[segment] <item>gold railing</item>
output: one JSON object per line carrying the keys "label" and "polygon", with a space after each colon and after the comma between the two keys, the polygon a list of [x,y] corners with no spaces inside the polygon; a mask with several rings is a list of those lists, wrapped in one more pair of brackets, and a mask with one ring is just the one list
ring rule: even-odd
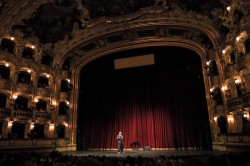
{"label": "gold railing", "polygon": [[28,139],[11,139],[3,138],[5,139],[0,139],[0,149],[3,148],[9,148],[14,147],[12,148],[25,147],[33,147],[56,146],[65,146],[69,144],[69,139],[67,138],[50,138],[32,139]]}

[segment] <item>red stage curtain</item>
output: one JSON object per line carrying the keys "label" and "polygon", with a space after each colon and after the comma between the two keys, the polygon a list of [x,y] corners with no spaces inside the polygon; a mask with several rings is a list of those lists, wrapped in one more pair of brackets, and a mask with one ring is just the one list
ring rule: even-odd
{"label": "red stage curtain", "polygon": [[[168,62],[166,58],[166,63],[156,65],[137,68],[118,70],[114,70],[106,66],[103,66],[98,63],[98,70],[94,72],[93,68],[86,69],[82,74],[82,88],[79,100],[80,102],[78,123],[83,146],[87,149],[108,149],[117,148],[117,143],[116,136],[120,130],[124,136],[124,142],[125,148],[131,148],[130,143],[137,141],[143,146],[149,146],[152,148],[173,148],[177,149],[192,148],[200,149],[202,145],[202,131],[204,135],[204,125],[207,121],[207,115],[206,104],[204,94],[204,88],[199,57],[196,55],[185,59],[185,64],[181,66],[172,62]],[[194,59],[198,62],[198,66],[193,64]],[[169,64],[169,67],[164,66]]]}

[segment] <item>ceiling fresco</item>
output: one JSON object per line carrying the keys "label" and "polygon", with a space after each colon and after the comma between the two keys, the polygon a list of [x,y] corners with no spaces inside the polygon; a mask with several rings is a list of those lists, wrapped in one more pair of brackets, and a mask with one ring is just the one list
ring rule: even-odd
{"label": "ceiling fresco", "polygon": [[[102,17],[114,17],[123,15],[137,11],[147,7],[164,5],[169,6],[170,9],[172,5],[177,5],[185,10],[191,10],[209,15],[210,10],[214,8],[221,8],[221,1],[215,0],[148,0],[81,0],[55,0],[55,1],[41,5],[33,14],[31,18],[24,19],[22,23],[17,25],[12,26],[12,29],[16,29],[21,30],[24,35],[24,39],[34,35],[37,36],[42,44],[51,43],[55,43],[66,38],[71,38],[74,25],[78,25],[80,28],[84,29],[84,25],[88,22],[95,20]],[[4,4],[5,0],[0,0],[0,9]]]}

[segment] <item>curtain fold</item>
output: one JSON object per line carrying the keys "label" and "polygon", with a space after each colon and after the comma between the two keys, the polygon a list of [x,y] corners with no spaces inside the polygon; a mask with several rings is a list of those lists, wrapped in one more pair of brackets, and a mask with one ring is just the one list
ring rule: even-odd
{"label": "curtain fold", "polygon": [[[137,68],[118,70],[114,70],[98,63],[98,70],[94,71],[93,68],[86,69],[82,74],[82,91],[79,99],[80,103],[80,107],[78,121],[78,126],[84,126],[81,132],[84,139],[84,145],[85,149],[110,149],[117,148],[117,143],[116,136],[120,130],[124,136],[124,142],[125,148],[131,148],[131,143],[137,141],[140,143],[141,147],[146,146],[153,148],[171,148],[180,149],[193,148],[200,149],[202,145],[201,136],[204,131],[201,126],[207,123],[207,113],[204,94],[204,88],[199,56],[195,55],[185,59],[184,65],[175,65],[174,62],[163,58],[166,62],[161,65],[146,66]],[[195,59],[196,65],[193,64]]]}

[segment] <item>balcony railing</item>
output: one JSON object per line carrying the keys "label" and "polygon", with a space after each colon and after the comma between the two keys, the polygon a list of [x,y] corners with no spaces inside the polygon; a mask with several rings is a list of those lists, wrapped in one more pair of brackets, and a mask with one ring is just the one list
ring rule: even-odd
{"label": "balcony railing", "polygon": [[37,95],[45,97],[50,97],[51,91],[51,89],[49,88],[44,87],[46,88],[37,88]]}
{"label": "balcony railing", "polygon": [[247,93],[242,95],[242,106],[245,108],[250,107],[250,92]]}
{"label": "balcony railing", "polygon": [[23,119],[32,118],[33,116],[33,112],[32,111],[20,110],[15,110],[14,113],[14,117],[16,118]]}
{"label": "balcony railing", "polygon": [[10,80],[1,78],[0,81],[0,89],[4,89],[9,90],[11,89],[11,81]]}
{"label": "balcony railing", "polygon": [[11,115],[11,111],[8,109],[0,108],[0,117],[9,117]]}
{"label": "balcony railing", "polygon": [[36,112],[36,119],[50,119],[51,118],[51,114],[50,114],[46,112]]}
{"label": "balcony railing", "polygon": [[34,88],[32,84],[21,83],[17,83],[16,88],[17,91],[22,93],[31,94],[33,93],[33,90]]}
{"label": "balcony railing", "polygon": [[21,139],[19,138],[15,139],[11,139],[3,138],[5,139],[0,139],[0,149],[3,148],[10,148],[27,147],[25,148],[32,147],[48,147],[61,146],[65,146],[69,144],[69,139],[65,138],[47,138],[35,139],[25,138]]}
{"label": "balcony railing", "polygon": [[240,98],[234,98],[236,99],[231,99],[227,101],[227,107],[229,112],[237,111],[241,109],[242,107],[242,99]]}

